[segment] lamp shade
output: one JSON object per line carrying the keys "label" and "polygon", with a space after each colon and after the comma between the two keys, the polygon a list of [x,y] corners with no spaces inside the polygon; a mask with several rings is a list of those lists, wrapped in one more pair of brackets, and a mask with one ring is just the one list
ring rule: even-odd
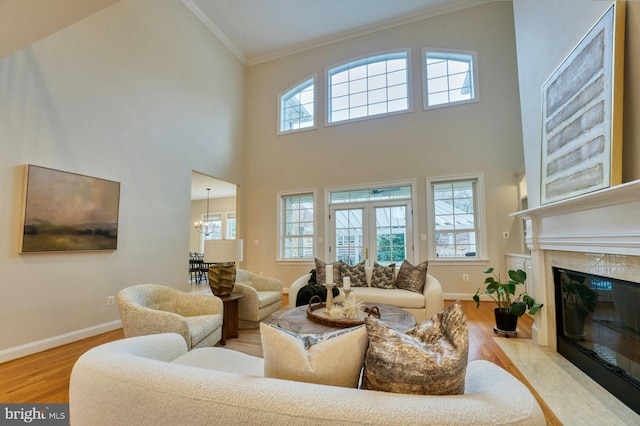
{"label": "lamp shade", "polygon": [[204,262],[209,263],[217,263],[238,262],[243,260],[243,240],[239,239],[217,240],[206,240],[204,248]]}

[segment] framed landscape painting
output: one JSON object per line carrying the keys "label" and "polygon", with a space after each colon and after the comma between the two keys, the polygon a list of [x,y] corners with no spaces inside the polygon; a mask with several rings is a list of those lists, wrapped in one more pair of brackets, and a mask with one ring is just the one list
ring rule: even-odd
{"label": "framed landscape painting", "polygon": [[622,112],[624,72],[624,40],[625,2],[615,2],[543,85],[542,113],[541,204],[551,203],[622,183]]}
{"label": "framed landscape painting", "polygon": [[26,165],[20,247],[20,253],[107,250],[117,249],[120,183],[103,179],[76,174],[33,165]]}

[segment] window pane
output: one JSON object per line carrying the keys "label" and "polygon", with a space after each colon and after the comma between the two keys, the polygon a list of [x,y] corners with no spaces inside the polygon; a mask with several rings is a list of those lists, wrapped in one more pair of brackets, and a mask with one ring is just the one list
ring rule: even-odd
{"label": "window pane", "polygon": [[281,96],[280,101],[280,131],[283,132],[309,127],[313,127],[315,123],[315,115],[314,111],[315,107],[315,94],[314,79],[310,79]]}
{"label": "window pane", "polygon": [[281,248],[281,257],[284,259],[304,259],[313,257],[314,223],[314,217],[313,194],[300,194],[302,195],[283,196],[281,202],[282,207]]}
{"label": "window pane", "polygon": [[436,257],[443,257],[468,258],[477,256],[476,239],[477,232],[475,210],[476,201],[475,180],[469,181],[458,181],[439,183],[432,183],[433,206],[434,210],[435,251]]}
{"label": "window pane", "polygon": [[[328,116],[329,122],[333,122],[370,116],[408,109],[408,56],[406,52],[400,52],[391,54],[377,56],[361,60],[335,68],[328,72],[330,84],[329,91],[330,95]],[[346,95],[349,100],[345,106]],[[393,101],[387,103],[387,99]],[[335,101],[341,99],[340,103]]]}
{"label": "window pane", "polygon": [[473,55],[458,53],[426,52],[425,57],[425,64],[424,77],[426,86],[425,107],[475,99],[473,71]]}

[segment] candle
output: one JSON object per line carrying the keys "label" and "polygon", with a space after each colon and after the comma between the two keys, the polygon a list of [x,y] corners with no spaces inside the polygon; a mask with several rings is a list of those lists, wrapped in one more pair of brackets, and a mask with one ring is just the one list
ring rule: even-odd
{"label": "candle", "polygon": [[333,284],[333,265],[326,265],[325,283],[328,284]]}
{"label": "candle", "polygon": [[349,290],[351,286],[350,277],[344,277],[343,280],[343,288]]}

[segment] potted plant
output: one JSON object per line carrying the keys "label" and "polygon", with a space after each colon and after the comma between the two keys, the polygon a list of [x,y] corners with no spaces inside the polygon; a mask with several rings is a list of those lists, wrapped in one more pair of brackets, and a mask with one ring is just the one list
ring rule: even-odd
{"label": "potted plant", "polygon": [[594,312],[596,307],[599,294],[594,291],[588,286],[584,284],[586,277],[565,272],[561,276],[563,308],[564,314],[564,330],[567,337],[584,337],[584,322],[589,313]]}
{"label": "potted plant", "polygon": [[484,283],[488,285],[483,291],[479,288],[473,298],[478,308],[480,304],[480,294],[486,294],[498,305],[494,310],[496,322],[496,327],[494,327],[494,331],[503,333],[507,336],[516,333],[517,322],[519,318],[527,312],[533,316],[543,305],[535,302],[534,298],[524,292],[516,296],[517,285],[524,285],[526,278],[526,273],[522,270],[508,270],[509,279],[507,283],[500,282],[500,277],[494,273],[494,268],[490,268],[483,272],[491,275],[485,279]]}

